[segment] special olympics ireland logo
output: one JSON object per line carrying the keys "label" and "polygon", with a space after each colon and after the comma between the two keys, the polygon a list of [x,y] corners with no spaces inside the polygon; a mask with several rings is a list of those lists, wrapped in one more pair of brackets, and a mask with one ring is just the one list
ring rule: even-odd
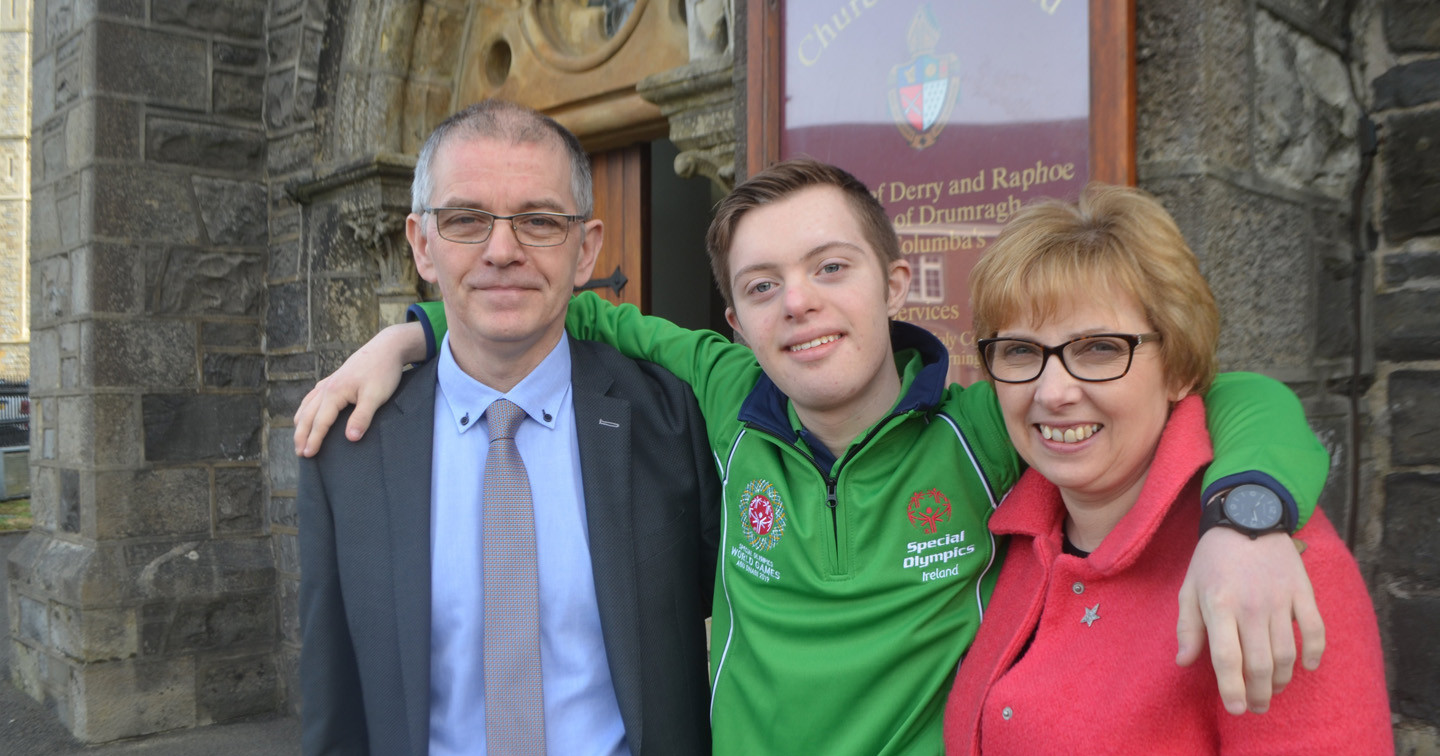
{"label": "special olympics ireland logo", "polygon": [[750,482],[743,490],[740,501],[740,510],[742,531],[749,545],[757,550],[769,550],[775,547],[783,535],[785,526],[785,508],[778,492],[770,482],[762,479]]}
{"label": "special olympics ireland logo", "polygon": [[909,520],[913,526],[928,534],[936,534],[938,525],[948,520],[951,515],[951,504],[947,497],[936,488],[927,491],[915,492],[908,502],[907,513]]}

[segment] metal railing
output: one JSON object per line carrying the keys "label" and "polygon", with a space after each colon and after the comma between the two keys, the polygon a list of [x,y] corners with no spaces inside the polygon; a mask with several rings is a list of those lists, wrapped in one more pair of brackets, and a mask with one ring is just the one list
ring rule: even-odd
{"label": "metal railing", "polygon": [[28,381],[11,381],[0,379],[0,448],[29,447],[30,402]]}

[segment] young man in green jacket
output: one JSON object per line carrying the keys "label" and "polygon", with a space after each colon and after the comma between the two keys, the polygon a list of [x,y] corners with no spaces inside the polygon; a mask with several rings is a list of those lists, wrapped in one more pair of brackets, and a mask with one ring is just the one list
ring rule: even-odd
{"label": "young man in green jacket", "polygon": [[[699,399],[724,490],[721,553],[713,617],[711,714],[715,754],[939,754],[945,692],[978,627],[1005,549],[987,531],[988,516],[1022,471],[989,385],[946,385],[947,351],[920,328],[891,320],[905,300],[911,274],[883,210],[862,184],[839,168],[801,159],[773,166],[740,186],[720,204],[707,240],[713,271],[727,302],[727,319],[746,346],[707,331],[689,331],[584,293],[572,300],[565,325],[573,338],[605,340],[630,357],[655,361],[691,385]],[[1291,614],[1302,626],[1307,667],[1316,665],[1324,634],[1298,558],[1282,533],[1252,542],[1231,530],[1204,536],[1180,602],[1181,661],[1198,657],[1203,611],[1223,695],[1233,711],[1263,710],[1272,688],[1283,686],[1294,658]],[[1328,467],[1328,457],[1305,425],[1294,395],[1277,382],[1250,374],[1222,375],[1206,398],[1217,458],[1207,473],[1205,499],[1242,482],[1264,482],[1286,503],[1285,525],[1292,529],[1309,515]],[[358,437],[402,362],[431,355],[445,328],[443,310],[418,306],[426,342],[412,324],[377,337],[379,353],[362,351],[307,398],[297,416],[296,449],[309,455],[341,406],[363,397],[349,423],[350,438]],[[1269,604],[1233,617],[1235,598],[1259,574]]]}

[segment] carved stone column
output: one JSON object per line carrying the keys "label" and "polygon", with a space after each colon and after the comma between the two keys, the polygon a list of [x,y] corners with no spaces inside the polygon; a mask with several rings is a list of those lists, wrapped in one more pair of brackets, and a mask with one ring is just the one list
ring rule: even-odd
{"label": "carved stone column", "polygon": [[414,157],[383,153],[326,172],[314,180],[290,187],[289,192],[304,208],[304,249],[310,265],[303,290],[308,299],[308,348],[321,354],[321,374],[334,369],[350,353],[385,325],[403,321],[406,306],[421,297],[421,283],[404,235],[405,219],[410,209],[410,185],[413,175]]}
{"label": "carved stone column", "polygon": [[737,92],[734,86],[732,61],[728,52],[722,55],[693,61],[686,65],[647,77],[637,84],[637,91],[644,99],[657,105],[670,123],[670,139],[681,149],[674,166],[677,175],[688,178],[698,175],[707,177],[726,193],[734,186],[737,141],[735,107]]}
{"label": "carved stone column", "polygon": [[646,77],[636,84],[636,91],[645,100],[656,105],[668,122],[670,139],[681,150],[674,163],[675,173],[684,179],[699,175],[707,177],[725,194],[732,190],[735,179],[738,134],[736,122],[737,102],[745,93],[735,87],[733,64],[734,32],[734,10],[728,0],[686,0],[687,29],[690,63]]}

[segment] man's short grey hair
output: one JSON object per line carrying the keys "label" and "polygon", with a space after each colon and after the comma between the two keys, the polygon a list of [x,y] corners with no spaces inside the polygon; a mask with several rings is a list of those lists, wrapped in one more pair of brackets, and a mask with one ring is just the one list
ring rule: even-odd
{"label": "man's short grey hair", "polygon": [[433,161],[441,145],[451,138],[494,139],[519,144],[558,140],[567,153],[571,167],[571,191],[577,206],[575,213],[589,220],[593,212],[593,186],[589,157],[573,134],[551,118],[527,107],[500,99],[489,99],[470,106],[456,113],[437,126],[423,146],[418,157],[412,184],[412,213],[423,213],[434,191]]}

